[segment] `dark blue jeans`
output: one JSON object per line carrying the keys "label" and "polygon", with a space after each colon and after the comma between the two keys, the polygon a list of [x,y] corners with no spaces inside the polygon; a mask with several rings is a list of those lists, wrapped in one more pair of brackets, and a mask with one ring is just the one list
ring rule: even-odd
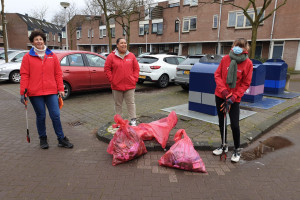
{"label": "dark blue jeans", "polygon": [[46,127],[45,123],[46,115],[46,110],[45,105],[47,106],[51,120],[52,120],[53,127],[57,136],[57,140],[64,138],[64,135],[60,119],[60,112],[58,102],[58,98],[56,94],[53,95],[37,96],[30,97],[30,101],[33,106],[34,109],[36,114],[36,122],[38,133],[40,138],[43,138],[47,136],[46,133]]}

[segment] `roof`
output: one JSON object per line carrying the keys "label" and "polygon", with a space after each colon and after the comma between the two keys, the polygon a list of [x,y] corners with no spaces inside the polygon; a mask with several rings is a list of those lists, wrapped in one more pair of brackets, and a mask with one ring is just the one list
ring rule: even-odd
{"label": "roof", "polygon": [[62,31],[62,27],[59,26],[45,21],[46,20],[41,20],[31,17],[27,15],[23,15],[18,13],[17,14],[28,26],[28,30],[41,29],[43,32],[48,33],[52,32],[53,33],[57,33]]}

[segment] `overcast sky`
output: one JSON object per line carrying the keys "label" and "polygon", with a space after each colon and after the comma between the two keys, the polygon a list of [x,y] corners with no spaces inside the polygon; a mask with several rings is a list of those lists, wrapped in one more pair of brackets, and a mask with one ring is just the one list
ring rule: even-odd
{"label": "overcast sky", "polygon": [[38,9],[44,6],[48,6],[48,10],[46,16],[46,20],[50,22],[52,18],[57,11],[63,7],[60,6],[60,2],[64,2],[75,3],[77,8],[80,9],[84,8],[85,2],[85,0],[4,0],[4,4],[5,8],[4,7],[5,12],[10,13],[18,13],[23,14],[27,13],[28,14],[32,13],[31,10],[36,9]]}

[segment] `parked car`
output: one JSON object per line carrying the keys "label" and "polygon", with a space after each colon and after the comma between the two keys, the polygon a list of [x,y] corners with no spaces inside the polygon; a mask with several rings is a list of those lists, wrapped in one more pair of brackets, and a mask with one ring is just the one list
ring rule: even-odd
{"label": "parked car", "polygon": [[20,72],[21,62],[23,58],[22,56],[21,58],[17,59],[12,62],[6,63],[0,65],[0,80],[9,80],[14,83],[19,83],[20,81]]}
{"label": "parked car", "polygon": [[180,85],[183,89],[188,90],[189,90],[189,78],[190,70],[194,64],[200,62],[200,59],[206,55],[202,54],[200,55],[196,55],[190,56],[185,60],[177,66],[176,72],[175,83]]}
{"label": "parked car", "polygon": [[96,53],[84,51],[54,51],[59,59],[61,67],[63,74],[63,79],[64,85],[65,95],[64,99],[67,99],[71,93],[79,91],[83,91],[94,90],[105,88],[110,88],[110,84],[106,76],[104,71],[105,57],[100,55]]}
{"label": "parked car", "polygon": [[100,53],[100,55],[106,58],[110,53],[108,52],[104,52]]}
{"label": "parked car", "polygon": [[163,88],[168,86],[169,82],[173,82],[175,77],[177,65],[181,63],[185,58],[181,56],[177,56],[164,54],[159,54],[155,55],[149,55],[141,57],[140,58],[138,62],[140,67],[139,79],[139,83],[143,83],[145,81],[149,81],[156,82],[159,87]]}
{"label": "parked car", "polygon": [[208,63],[220,63],[221,60],[224,55],[195,55],[189,57],[179,65],[178,65],[175,79],[175,83],[181,85],[181,87],[185,90],[189,90],[189,83],[190,75],[190,71],[194,64],[201,62]]}
{"label": "parked car", "polygon": [[[8,58],[8,62],[11,62],[19,59],[20,58],[21,58],[29,51],[25,50],[8,50],[7,52]],[[5,62],[5,53],[3,52],[1,53],[0,54],[0,64],[6,63]]]}

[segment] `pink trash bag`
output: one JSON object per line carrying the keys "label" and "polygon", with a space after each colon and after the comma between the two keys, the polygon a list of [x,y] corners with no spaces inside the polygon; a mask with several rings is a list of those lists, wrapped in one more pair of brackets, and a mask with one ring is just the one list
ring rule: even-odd
{"label": "pink trash bag", "polygon": [[[204,164],[201,158],[198,153],[194,148],[193,144],[189,137],[187,135],[184,129],[179,129],[181,130],[178,130],[174,137],[175,143],[159,160],[159,164],[164,166],[176,168],[195,172],[201,172],[206,173],[206,169]],[[183,134],[184,138],[181,138]]]}
{"label": "pink trash bag", "polygon": [[165,149],[169,134],[173,127],[174,128],[178,121],[176,113],[173,110],[168,116],[168,117],[149,123],[142,123],[135,127],[133,127],[142,140],[153,140],[153,136],[161,145],[163,149],[164,147]]}
{"label": "pink trash bag", "polygon": [[120,115],[116,115],[115,114],[114,119],[116,123],[114,126],[119,126],[119,128],[110,142],[108,146],[107,151],[108,153],[113,155],[112,165],[116,165],[121,163],[126,162],[144,154],[148,152],[147,151],[144,142],[139,137],[134,130],[129,124],[128,120],[123,120]]}

